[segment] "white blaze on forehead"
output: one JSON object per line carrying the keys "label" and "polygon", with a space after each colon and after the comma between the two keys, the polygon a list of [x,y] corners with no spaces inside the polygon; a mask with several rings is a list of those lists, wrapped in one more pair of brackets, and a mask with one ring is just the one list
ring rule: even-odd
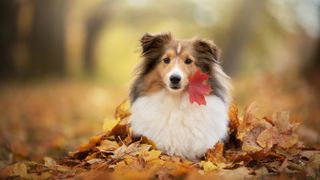
{"label": "white blaze on forehead", "polygon": [[180,43],[178,43],[177,49],[177,53],[178,55],[181,51],[181,47],[182,48]]}
{"label": "white blaze on forehead", "polygon": [[178,58],[176,58],[174,67],[173,67],[171,71],[169,71],[168,75],[169,79],[171,75],[179,75],[182,79],[183,77],[183,73],[180,67],[178,62]]}

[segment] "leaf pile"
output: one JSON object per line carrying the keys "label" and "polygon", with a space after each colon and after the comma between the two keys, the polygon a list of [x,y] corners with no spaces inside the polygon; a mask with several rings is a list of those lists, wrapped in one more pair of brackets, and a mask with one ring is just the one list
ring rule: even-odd
{"label": "leaf pile", "polygon": [[82,145],[74,152],[69,153],[68,157],[64,158],[58,163],[49,158],[45,159],[43,164],[18,163],[11,166],[2,171],[1,175],[7,177],[22,177],[28,179],[41,178],[69,178],[92,179],[104,178],[119,179],[197,179],[205,177],[211,178],[240,179],[254,177],[277,176],[284,178],[297,177],[312,177],[316,179],[320,177],[320,151],[314,148],[307,148],[300,142],[295,130],[299,123],[290,119],[288,112],[278,112],[269,117],[257,118],[257,106],[253,103],[246,109],[242,118],[238,117],[238,108],[234,105],[231,106],[229,116],[230,116],[229,139],[225,144],[221,142],[217,143],[214,148],[208,150],[204,158],[197,162],[192,162],[183,158],[174,156],[169,156],[157,149],[155,144],[145,137],[133,137],[129,126],[128,117],[130,116],[129,107],[129,103],[125,102],[117,107],[115,115],[115,120],[106,122],[104,126],[104,133],[91,137],[88,143]]}

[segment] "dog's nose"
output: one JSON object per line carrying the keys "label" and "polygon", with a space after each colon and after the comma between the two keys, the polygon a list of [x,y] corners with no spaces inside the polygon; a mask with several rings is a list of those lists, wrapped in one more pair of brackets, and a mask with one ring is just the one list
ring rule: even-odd
{"label": "dog's nose", "polygon": [[173,84],[179,84],[179,83],[181,79],[182,78],[178,75],[171,75],[170,78],[170,82]]}

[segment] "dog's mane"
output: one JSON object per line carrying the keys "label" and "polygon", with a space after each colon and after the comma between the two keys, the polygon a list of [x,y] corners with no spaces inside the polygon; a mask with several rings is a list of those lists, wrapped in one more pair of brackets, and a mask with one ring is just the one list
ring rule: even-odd
{"label": "dog's mane", "polygon": [[229,103],[231,100],[231,94],[230,96],[231,87],[230,78],[224,73],[220,64],[221,63],[220,58],[221,50],[216,46],[214,42],[208,40],[196,39],[193,43],[197,61],[196,60],[196,65],[204,72],[208,74],[209,74],[209,80],[208,82],[213,90],[211,93],[222,99],[225,103]]}
{"label": "dog's mane", "polygon": [[[196,64],[201,70],[209,75],[209,80],[208,82],[213,90],[211,94],[213,94],[220,98],[227,104],[230,102],[230,92],[231,88],[230,79],[223,71],[219,61],[220,55],[220,51],[212,41],[202,40],[197,39],[192,41],[193,43],[194,51],[197,60]],[[163,53],[164,49],[163,50],[164,44],[170,42],[172,39],[171,33],[161,34],[154,36],[149,34],[145,34],[140,41],[142,49],[142,62],[138,66],[135,71],[135,78],[130,90],[130,102],[132,103],[139,97],[144,95],[144,87],[145,89],[144,77],[152,71],[160,61],[160,58]]]}

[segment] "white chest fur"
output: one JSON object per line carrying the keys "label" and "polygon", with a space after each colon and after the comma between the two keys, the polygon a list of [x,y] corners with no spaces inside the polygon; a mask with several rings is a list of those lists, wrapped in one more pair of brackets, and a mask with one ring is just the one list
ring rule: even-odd
{"label": "white chest fur", "polygon": [[200,106],[196,103],[190,104],[187,93],[181,96],[174,95],[164,90],[150,96],[144,96],[137,99],[132,105],[131,125],[134,135],[143,135],[154,141],[159,149],[171,155],[177,155],[193,160],[204,155],[207,150],[215,145],[217,142],[225,137],[227,133],[228,119],[228,107],[221,99],[216,96],[212,95],[206,97],[207,106]]}

